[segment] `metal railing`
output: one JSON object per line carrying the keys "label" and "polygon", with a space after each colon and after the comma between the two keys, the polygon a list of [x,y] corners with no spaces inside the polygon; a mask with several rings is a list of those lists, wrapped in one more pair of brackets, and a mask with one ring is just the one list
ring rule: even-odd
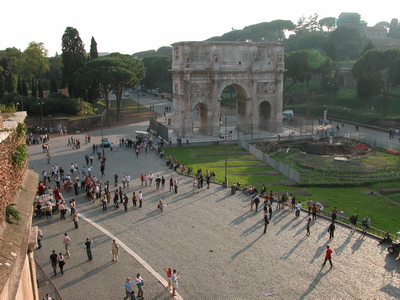
{"label": "metal railing", "polygon": [[59,291],[52,280],[50,279],[49,275],[48,275],[37,261],[35,258],[36,270],[36,272],[37,286],[40,294],[39,299],[43,298],[45,294],[49,294],[52,299],[62,300],[63,299]]}

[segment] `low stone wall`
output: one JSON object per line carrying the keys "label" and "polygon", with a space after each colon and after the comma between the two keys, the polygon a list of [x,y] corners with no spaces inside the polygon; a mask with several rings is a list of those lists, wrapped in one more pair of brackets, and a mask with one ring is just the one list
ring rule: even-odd
{"label": "low stone wall", "polygon": [[99,115],[97,116],[90,116],[83,118],[76,119],[62,118],[52,118],[40,120],[41,119],[30,120],[26,120],[25,122],[27,126],[37,126],[41,127],[46,128],[49,133],[58,133],[62,130],[67,130],[67,132],[88,131],[101,126],[101,116]]}
{"label": "low stone wall", "polygon": [[25,136],[18,137],[16,130],[19,122],[23,124],[26,113],[24,112],[19,112],[11,116],[7,116],[3,115],[3,129],[0,133],[0,159],[1,163],[0,172],[0,224],[4,222],[6,206],[14,202],[15,194],[22,182],[26,172],[26,168],[22,169],[13,164],[12,157],[17,147],[21,144],[25,144]]}

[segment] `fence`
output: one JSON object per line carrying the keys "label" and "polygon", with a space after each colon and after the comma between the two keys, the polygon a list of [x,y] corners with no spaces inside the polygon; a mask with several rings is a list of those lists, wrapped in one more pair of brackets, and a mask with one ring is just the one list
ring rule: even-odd
{"label": "fence", "polygon": [[266,163],[279,172],[284,176],[297,183],[300,183],[301,179],[301,177],[300,173],[294,170],[288,166],[281,162],[278,162],[259,150],[248,142],[244,140],[238,140],[237,142],[239,146],[243,148],[262,161]]}
{"label": "fence", "polygon": [[[385,236],[386,232],[382,230],[372,227],[370,227],[367,231],[369,234],[378,237],[382,238]],[[336,222],[339,222],[346,225],[350,226],[349,223],[350,225],[349,217],[345,215],[341,214],[337,214],[337,217]],[[319,214],[321,215],[328,219],[331,219],[332,215],[332,213],[328,211],[323,211]],[[362,230],[362,224],[359,222],[357,222],[357,229]],[[398,236],[392,234],[390,235],[393,241],[397,241],[396,240]]]}
{"label": "fence", "polygon": [[[52,299],[62,300],[63,299],[57,288],[53,282],[48,275],[37,261],[35,258],[36,270],[37,285],[39,292],[44,295],[41,295],[44,297],[45,294],[49,294]],[[39,298],[42,298],[40,295]]]}

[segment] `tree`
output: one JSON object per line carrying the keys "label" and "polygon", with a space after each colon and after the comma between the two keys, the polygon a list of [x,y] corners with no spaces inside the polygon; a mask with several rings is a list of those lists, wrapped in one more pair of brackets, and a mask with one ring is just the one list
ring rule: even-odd
{"label": "tree", "polygon": [[76,28],[71,27],[67,27],[62,37],[62,53],[63,73],[65,77],[68,86],[68,90],[70,97],[77,98],[82,94],[82,91],[76,88],[74,84],[74,74],[77,70],[85,65],[86,59],[84,45],[79,35],[79,33]]}
{"label": "tree", "polygon": [[325,26],[326,27],[328,32],[329,32],[335,28],[336,18],[332,17],[325,17],[327,18],[320,19],[319,22],[318,22],[322,30]]}
{"label": "tree", "polygon": [[318,20],[318,15],[315,13],[316,14],[312,15],[307,18],[303,16],[298,20],[295,30],[296,35],[306,34],[307,33],[319,30],[321,29],[319,24],[317,20]]}
{"label": "tree", "polygon": [[28,96],[28,88],[26,80],[23,78],[21,82],[22,90],[22,94],[20,94],[26,97]]}
{"label": "tree", "polygon": [[58,92],[57,85],[56,77],[53,74],[51,77],[50,92],[50,94],[56,93]]}
{"label": "tree", "polygon": [[367,51],[364,55],[359,58],[353,66],[352,71],[353,76],[357,79],[362,79],[374,81],[380,85],[383,95],[383,116],[387,116],[387,101],[390,85],[400,81],[400,75],[396,69],[400,56],[400,49],[396,48],[389,48],[391,49],[382,50],[374,49]]}
{"label": "tree", "polygon": [[351,26],[345,25],[341,25],[343,26],[338,27],[335,31],[331,32],[329,37],[330,41],[334,43],[337,50],[339,60],[354,59],[358,58],[361,49],[364,42],[364,39],[357,28]]}
{"label": "tree", "polygon": [[144,77],[145,73],[145,69],[141,61],[129,55],[124,55],[117,53],[113,53],[113,54],[95,59],[88,62],[84,67],[79,69],[76,74],[75,84],[82,89],[86,89],[95,81],[99,83],[101,91],[105,98],[107,113],[107,121],[108,125],[111,125],[111,121],[109,107],[109,100],[108,95],[110,91],[113,91],[116,96],[117,108],[117,120],[119,120],[122,95],[122,92],[125,85],[133,86],[139,83],[140,79]]}
{"label": "tree", "polygon": [[388,30],[389,30],[390,26],[390,23],[386,21],[381,21],[377,23],[377,25],[376,23],[374,27],[383,27]]}
{"label": "tree", "polygon": [[168,71],[171,69],[172,61],[172,57],[163,55],[164,56],[151,56],[143,58],[143,63],[146,69],[146,76],[142,79],[141,83],[151,88],[155,88],[158,87],[162,91],[168,92],[172,92],[172,74]]}
{"label": "tree", "polygon": [[31,83],[31,92],[32,90],[31,94],[33,98],[37,98],[37,92],[35,79],[32,78]]}
{"label": "tree", "polygon": [[48,50],[44,48],[44,43],[31,42],[27,48],[24,52],[26,56],[24,67],[24,78],[28,78],[41,79],[44,73],[48,71],[49,69],[47,58]]}
{"label": "tree", "polygon": [[90,54],[89,59],[92,60],[98,58],[97,43],[92,35],[90,49]]}
{"label": "tree", "polygon": [[38,83],[38,96],[40,99],[44,98],[42,83],[42,82],[39,78]]}
{"label": "tree", "polygon": [[393,18],[390,23],[388,37],[396,38],[400,38],[400,27],[399,20],[397,18]]}
{"label": "tree", "polygon": [[326,55],[332,59],[332,60],[336,62],[338,61],[338,57],[337,50],[334,43],[332,42],[330,42],[328,47],[326,51]]}
{"label": "tree", "polygon": [[370,40],[368,40],[364,46],[363,49],[360,54],[360,57],[365,54],[368,50],[374,49],[376,48],[374,43]]}
{"label": "tree", "polygon": [[18,76],[17,92],[17,93],[21,95],[22,95],[22,82],[20,76]]}
{"label": "tree", "polygon": [[[53,57],[48,58],[49,71],[44,76],[47,80],[51,82],[53,76],[55,77],[55,81],[59,83],[62,81],[63,75],[63,68],[62,57],[57,54]],[[63,85],[59,87],[63,88]]]}
{"label": "tree", "polygon": [[292,78],[294,82],[305,82],[306,86],[307,98],[307,116],[311,115],[310,114],[310,99],[309,82],[312,78],[318,74],[323,78],[333,78],[336,67],[336,63],[332,61],[329,57],[325,57],[321,55],[318,51],[314,50],[302,50],[298,51],[292,52],[285,56],[285,65],[287,70],[285,73],[285,77]]}
{"label": "tree", "polygon": [[295,45],[296,50],[311,49],[317,50],[318,49],[326,49],[328,45],[328,36],[323,32],[319,31],[315,31],[309,33],[300,35],[297,39]]}

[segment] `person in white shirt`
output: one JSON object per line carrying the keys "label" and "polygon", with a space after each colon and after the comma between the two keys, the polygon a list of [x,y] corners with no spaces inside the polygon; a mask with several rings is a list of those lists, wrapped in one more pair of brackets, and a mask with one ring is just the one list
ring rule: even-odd
{"label": "person in white shirt", "polygon": [[142,203],[143,197],[142,191],[139,191],[138,197],[137,197],[139,201],[139,207],[142,207]]}
{"label": "person in white shirt", "polygon": [[126,185],[128,189],[129,187],[129,185],[131,178],[129,174],[128,173],[125,177]]}

